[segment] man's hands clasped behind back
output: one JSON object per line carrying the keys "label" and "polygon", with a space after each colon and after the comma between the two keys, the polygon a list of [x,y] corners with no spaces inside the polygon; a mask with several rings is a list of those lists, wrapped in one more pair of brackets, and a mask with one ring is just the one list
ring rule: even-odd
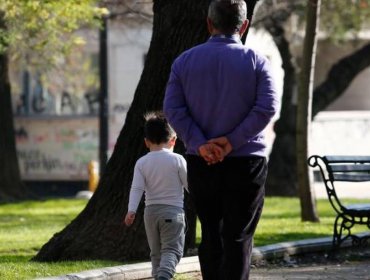
{"label": "man's hands clasped behind back", "polygon": [[232,146],[228,139],[227,138],[223,136],[224,137],[220,137],[209,140],[208,142],[204,144],[199,147],[199,153],[207,163],[207,164],[211,165],[222,161],[226,155],[227,156],[232,150]]}

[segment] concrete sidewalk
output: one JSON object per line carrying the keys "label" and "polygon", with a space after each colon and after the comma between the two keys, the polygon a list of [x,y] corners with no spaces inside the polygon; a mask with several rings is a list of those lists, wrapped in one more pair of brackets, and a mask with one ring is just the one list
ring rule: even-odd
{"label": "concrete sidewalk", "polygon": [[[98,280],[104,279],[115,280],[151,279],[151,266],[150,262],[144,262],[135,264],[125,265],[98,269],[69,274],[62,276],[43,278],[37,278],[40,280]],[[332,237],[328,238],[322,238],[310,239],[293,242],[286,242],[254,248],[252,258],[252,262],[254,262],[265,259],[277,258],[295,255],[304,253],[308,253],[329,250],[332,245]],[[184,257],[182,259],[177,267],[177,273],[187,273],[200,271],[200,268],[197,255],[193,257]],[[342,247],[348,247],[352,244],[349,242],[345,242]]]}
{"label": "concrete sidewalk", "polygon": [[[250,280],[302,280],[300,279],[309,280],[370,280],[370,260],[366,261],[356,262],[352,262],[337,264],[314,265],[310,266],[296,267],[291,268],[287,267],[281,267],[257,269],[251,271]],[[202,278],[188,278],[192,280],[199,280]]]}

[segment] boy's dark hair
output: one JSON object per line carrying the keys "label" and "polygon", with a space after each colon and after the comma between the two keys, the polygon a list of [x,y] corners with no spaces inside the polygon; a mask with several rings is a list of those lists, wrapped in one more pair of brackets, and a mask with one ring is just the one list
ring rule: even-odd
{"label": "boy's dark hair", "polygon": [[145,138],[154,144],[158,144],[167,143],[172,137],[176,136],[176,134],[172,127],[169,124],[164,116],[165,115],[161,112],[149,112],[151,113],[147,113],[144,117],[146,121],[146,122],[144,126],[144,134]]}

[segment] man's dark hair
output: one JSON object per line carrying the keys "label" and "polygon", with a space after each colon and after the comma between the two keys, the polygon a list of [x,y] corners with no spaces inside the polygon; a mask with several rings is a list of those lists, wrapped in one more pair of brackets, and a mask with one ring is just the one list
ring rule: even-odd
{"label": "man's dark hair", "polygon": [[176,134],[172,127],[169,124],[164,116],[165,115],[161,112],[152,112],[148,113],[144,116],[146,121],[144,128],[144,134],[145,138],[154,144],[158,144],[167,143],[172,137],[176,136]]}
{"label": "man's dark hair", "polygon": [[247,13],[247,9],[246,4],[244,0],[215,0],[210,3],[208,11],[208,17],[211,21],[214,27],[219,30],[226,35],[231,35],[239,31],[242,25],[246,18]]}

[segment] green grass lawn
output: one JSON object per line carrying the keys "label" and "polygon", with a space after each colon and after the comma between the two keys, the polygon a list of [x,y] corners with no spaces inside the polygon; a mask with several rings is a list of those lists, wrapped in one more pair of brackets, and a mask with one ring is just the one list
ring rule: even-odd
{"label": "green grass lawn", "polygon": [[[62,229],[83,209],[87,202],[82,200],[55,199],[46,201],[33,201],[0,205],[0,279],[11,280],[30,279],[58,275],[101,267],[120,265],[118,262],[96,261],[43,263],[30,262],[30,259],[34,256],[44,243],[48,241],[54,234]],[[300,218],[300,208],[298,199],[290,198],[267,198],[261,220],[259,224],[255,238],[255,246],[260,246],[280,242],[327,236],[332,236],[334,213],[328,201],[324,200],[318,200],[318,210],[321,223],[301,223]],[[365,231],[365,227],[355,226],[356,231]],[[368,202],[370,200],[352,200],[353,203]]]}
{"label": "green grass lawn", "polygon": [[[319,215],[320,223],[302,222],[300,216],[300,203],[298,198],[267,198],[266,200],[261,219],[258,225],[254,241],[255,246],[261,246],[281,242],[306,239],[311,238],[327,237],[328,236],[332,237],[334,220],[336,215],[332,207],[327,199],[319,199],[317,202],[317,210]],[[369,203],[370,200],[343,199],[343,204],[364,203]],[[368,231],[368,227],[364,226],[356,225],[351,232],[359,232]]]}
{"label": "green grass lawn", "polygon": [[85,206],[87,202],[86,200],[62,200],[34,201],[0,205],[0,280],[10,280],[31,279],[39,277],[44,277],[60,275],[70,272],[74,272],[119,264],[114,262],[100,261],[67,262],[51,263],[38,263],[28,261],[34,256],[44,243],[48,241],[55,233],[63,229]]}

